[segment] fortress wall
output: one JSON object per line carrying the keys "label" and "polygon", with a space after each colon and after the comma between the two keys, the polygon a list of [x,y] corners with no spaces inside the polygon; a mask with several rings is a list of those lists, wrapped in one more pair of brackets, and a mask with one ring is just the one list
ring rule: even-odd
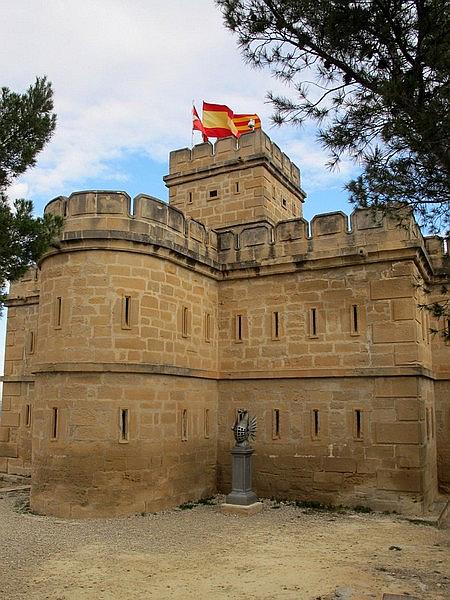
{"label": "fortress wall", "polygon": [[[331,376],[346,370],[380,369],[387,368],[399,373],[406,367],[422,366],[431,369],[430,337],[426,321],[423,327],[423,313],[418,307],[417,268],[410,259],[396,263],[371,262],[327,269],[305,269],[301,271],[260,277],[237,278],[221,281],[219,291],[219,361],[222,373],[258,372],[277,377],[284,371],[298,371],[315,374],[319,369]],[[236,328],[240,317],[241,323],[241,340],[237,336]]]}
{"label": "fortress wall", "polygon": [[30,269],[21,280],[11,285],[7,303],[8,309],[2,406],[0,417],[0,472],[19,475],[29,475],[31,471],[31,429],[33,417],[34,397],[34,369],[36,353],[38,304],[40,281],[37,269]]}
{"label": "fortress wall", "polygon": [[[39,373],[37,380],[37,400],[33,432],[33,478],[31,506],[34,512],[68,518],[109,517],[167,509],[192,499],[211,496],[216,490],[217,405],[217,385],[215,381],[164,375],[113,373],[57,373]],[[128,409],[128,433],[126,441],[122,438],[121,413],[122,409]],[[55,407],[58,411],[55,437],[53,417]]]}
{"label": "fortress wall", "polygon": [[[428,509],[434,499],[435,489],[431,480],[435,471],[432,458],[436,440],[426,440],[425,407],[429,400],[422,398],[423,385],[430,386],[419,377],[334,377],[323,378],[236,380],[219,381],[219,420],[218,483],[220,491],[228,492],[231,484],[229,451],[232,444],[229,428],[234,421],[236,409],[244,407],[259,418],[253,468],[254,489],[262,497],[314,500],[324,503],[368,506],[374,509],[420,514]],[[357,437],[355,410],[360,410],[360,433]],[[276,426],[275,409],[278,411],[278,432]]]}
{"label": "fortress wall", "polygon": [[[433,372],[437,378],[434,384],[435,402],[435,422],[437,441],[437,457],[439,485],[445,493],[450,493],[450,342],[443,337],[444,329],[448,330],[450,325],[447,318],[436,318],[428,314],[432,328],[438,332],[431,337],[432,349]],[[425,303],[443,303],[448,300],[448,293],[443,293],[445,289],[450,290],[450,285],[448,272],[449,256],[449,241],[436,236],[425,238],[428,255],[431,259],[436,275],[434,279],[434,285],[430,286],[432,292],[423,299]]]}
{"label": "fortress wall", "polygon": [[68,198],[59,197],[48,204],[45,211],[65,216],[64,240],[70,234],[70,239],[88,239],[94,232],[94,237],[128,239],[132,241],[141,241],[148,244],[162,245],[211,262],[217,260],[217,235],[201,223],[186,218],[180,211],[152,197],[141,194],[134,199],[134,214],[131,214],[131,199],[127,194],[120,192],[87,191],[74,193]]}
{"label": "fortress wall", "polygon": [[295,260],[304,259],[315,259],[355,254],[363,258],[369,253],[384,250],[394,250],[407,244],[425,248],[422,236],[415,222],[411,220],[403,227],[398,227],[396,221],[386,218],[374,219],[370,211],[356,210],[351,215],[349,229],[347,216],[341,212],[322,214],[313,218],[310,225],[304,219],[295,219],[280,222],[274,226],[266,221],[250,223],[218,230],[219,258],[222,262],[229,263],[270,260],[278,258],[291,257]]}
{"label": "fortress wall", "polygon": [[[110,363],[122,365],[150,364],[169,365],[179,368],[216,372],[217,366],[217,282],[199,273],[155,256],[124,251],[122,246],[115,247],[111,239],[103,248],[93,249],[77,246],[77,252],[65,252],[48,256],[42,262],[41,290],[39,316],[38,362],[50,368],[61,363],[106,365]],[[205,317],[210,314],[209,339],[205,337]],[[186,322],[186,331],[182,327],[183,311]]]}
{"label": "fortress wall", "polygon": [[450,378],[439,380],[434,382],[435,405],[435,423],[437,443],[437,456],[438,478],[439,485],[444,493],[450,493]]}

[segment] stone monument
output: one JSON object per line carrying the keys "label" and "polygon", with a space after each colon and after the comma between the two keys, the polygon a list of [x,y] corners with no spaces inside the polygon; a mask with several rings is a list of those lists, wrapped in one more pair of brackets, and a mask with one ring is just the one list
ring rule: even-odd
{"label": "stone monument", "polygon": [[249,439],[254,440],[257,426],[257,420],[255,416],[250,417],[248,411],[244,409],[238,409],[235,422],[232,428],[236,442],[234,447],[231,451],[232,459],[232,492],[226,496],[226,502],[221,505],[221,512],[228,514],[252,515],[262,511],[262,503],[258,499],[252,488],[252,455],[255,450],[249,446]]}

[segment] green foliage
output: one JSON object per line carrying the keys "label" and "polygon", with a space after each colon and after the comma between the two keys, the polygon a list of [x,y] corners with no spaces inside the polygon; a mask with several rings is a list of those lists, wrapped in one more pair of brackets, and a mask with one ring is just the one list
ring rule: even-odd
{"label": "green foliage", "polygon": [[450,37],[448,33],[450,5],[447,0],[304,0],[215,0],[223,13],[226,26],[236,33],[245,58],[255,67],[269,67],[274,76],[290,84],[296,92],[295,98],[268,95],[275,108],[273,119],[276,124],[290,122],[300,126],[309,118],[320,124],[319,139],[331,155],[330,167],[334,167],[343,156],[349,156],[362,166],[362,175],[347,184],[351,201],[357,205],[395,213],[399,202],[408,202],[421,222],[432,232],[442,231],[450,226],[450,146],[449,141],[450,123],[449,108],[450,86]]}
{"label": "green foliage", "polygon": [[0,312],[5,299],[5,287],[7,281],[13,281],[21,277],[27,269],[36,263],[59,233],[62,225],[61,217],[46,215],[42,218],[34,218],[32,214],[33,207],[30,201],[23,199],[16,199],[11,205],[5,191],[15,178],[24,173],[27,168],[35,165],[37,155],[50,139],[56,124],[56,116],[53,112],[52,86],[45,78],[40,78],[22,95],[12,92],[6,87],[2,87],[0,99]]}

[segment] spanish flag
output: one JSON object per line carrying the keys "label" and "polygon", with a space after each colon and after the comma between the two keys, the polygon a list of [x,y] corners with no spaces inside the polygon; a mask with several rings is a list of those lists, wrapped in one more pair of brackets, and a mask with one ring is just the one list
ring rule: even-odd
{"label": "spanish flag", "polygon": [[261,120],[257,114],[234,114],[233,119],[234,124],[240,134],[252,131],[261,128]]}
{"label": "spanish flag", "polygon": [[203,102],[203,118],[202,120],[205,133],[209,137],[221,138],[231,136],[239,137],[239,132],[233,121],[233,111],[228,107],[224,105],[214,104]]}
{"label": "spanish flag", "polygon": [[202,133],[203,141],[206,142],[209,140],[202,122],[201,121],[196,109],[194,105],[193,104],[192,111],[192,131],[197,130],[201,132]]}

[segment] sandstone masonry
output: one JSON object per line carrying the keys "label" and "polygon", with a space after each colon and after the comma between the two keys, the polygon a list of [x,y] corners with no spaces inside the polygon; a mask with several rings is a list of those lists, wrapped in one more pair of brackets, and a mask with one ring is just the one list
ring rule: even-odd
{"label": "sandstone masonry", "polygon": [[[433,504],[439,486],[450,490],[450,347],[438,336],[430,336],[431,317],[418,304],[440,298],[448,255],[442,238],[424,238],[411,218],[405,227],[365,211],[319,215],[308,224],[302,217],[303,194],[299,170],[260,129],[236,140],[229,138],[170,153],[170,172],[165,179],[170,195],[169,205],[144,194],[132,200],[122,192],[86,191],[54,199],[45,210],[66,217],[61,240],[26,277],[12,286],[9,298],[3,400],[0,422],[0,472],[32,475],[32,509],[39,513],[70,517],[112,516],[159,510],[220,491],[229,492],[231,434],[236,408],[248,408],[259,420],[254,459],[254,481],[258,495],[304,499],[421,514]],[[423,285],[435,291],[425,298]]]}

